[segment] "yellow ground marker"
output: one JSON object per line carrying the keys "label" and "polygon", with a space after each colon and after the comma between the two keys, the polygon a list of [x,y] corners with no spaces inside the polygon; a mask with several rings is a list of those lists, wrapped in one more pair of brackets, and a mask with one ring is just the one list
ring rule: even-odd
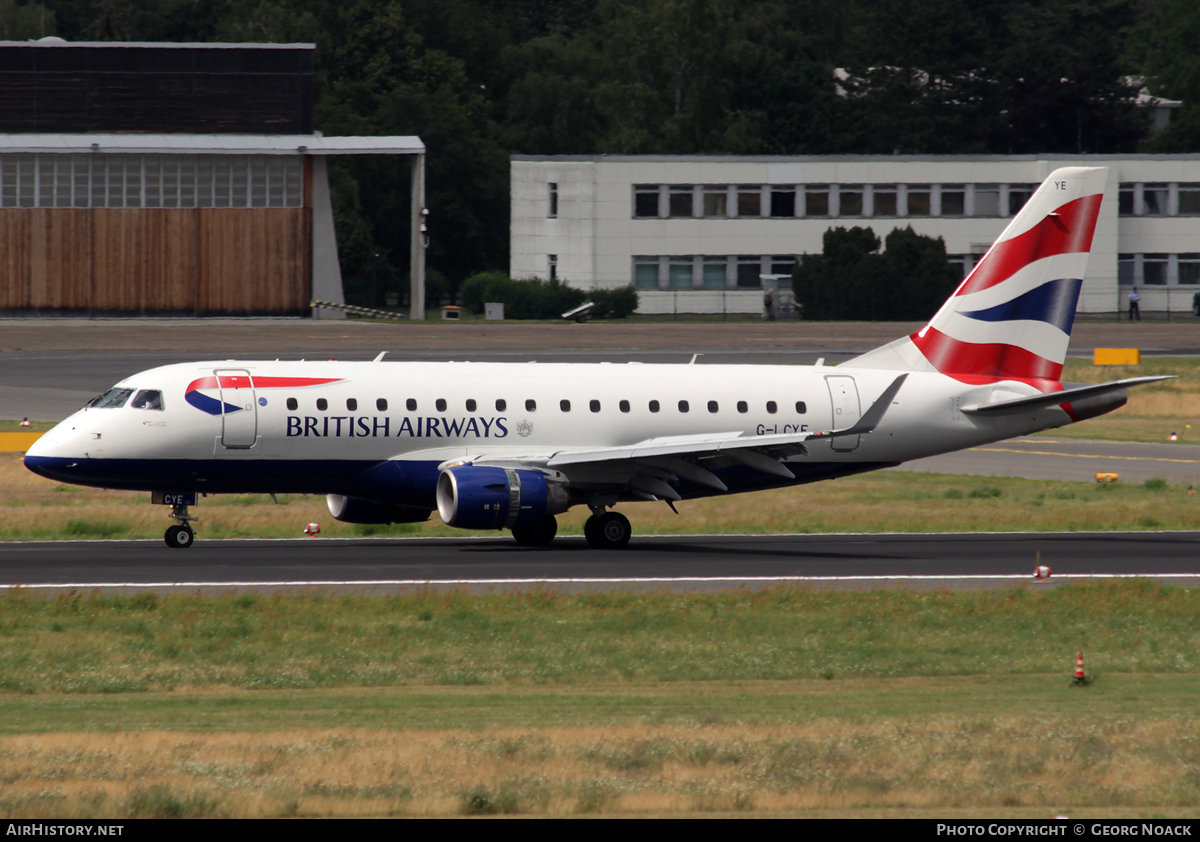
{"label": "yellow ground marker", "polygon": [[24,453],[44,434],[42,432],[12,432],[8,433],[0,433],[0,452],[17,452]]}
{"label": "yellow ground marker", "polygon": [[1140,365],[1140,349],[1094,348],[1093,364],[1098,366],[1103,365]]}

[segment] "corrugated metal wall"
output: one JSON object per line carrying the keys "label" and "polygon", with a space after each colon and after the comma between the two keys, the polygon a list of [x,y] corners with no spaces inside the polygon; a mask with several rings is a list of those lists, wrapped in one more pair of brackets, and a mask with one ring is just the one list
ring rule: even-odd
{"label": "corrugated metal wall", "polygon": [[311,291],[311,209],[299,208],[235,209],[0,209],[0,311],[28,311],[91,314],[300,315],[307,312]]}

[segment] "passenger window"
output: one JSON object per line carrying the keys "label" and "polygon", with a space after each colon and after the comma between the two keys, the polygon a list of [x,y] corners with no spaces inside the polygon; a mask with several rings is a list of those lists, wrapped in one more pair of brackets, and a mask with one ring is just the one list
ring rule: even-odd
{"label": "passenger window", "polygon": [[297,399],[293,398],[287,398],[286,403],[287,409],[293,411],[298,410],[298,403]]}
{"label": "passenger window", "polygon": [[777,411],[777,406],[776,402],[772,401],[768,401],[766,404],[766,411],[770,414],[775,414]]}
{"label": "passenger window", "polygon": [[495,403],[496,410],[502,412],[506,410],[506,399],[497,399]]}
{"label": "passenger window", "polygon": [[406,407],[408,411],[415,411],[417,408],[417,400],[410,398],[406,402]]}
{"label": "passenger window", "polygon": [[719,408],[717,401],[708,401],[707,406],[709,413],[717,413]]}
{"label": "passenger window", "polygon": [[796,413],[799,414],[806,414],[806,403],[802,401],[797,401],[795,405]]}
{"label": "passenger window", "polygon": [[466,404],[466,410],[472,413],[476,411],[476,401],[473,399],[467,399]]}
{"label": "passenger window", "polygon": [[445,399],[437,399],[435,402],[435,406],[438,412],[442,412],[446,411],[447,407],[447,403]]}
{"label": "passenger window", "polygon": [[326,399],[322,398],[318,398],[316,402],[316,406],[319,411],[326,411],[328,407],[328,403]]}
{"label": "passenger window", "polygon": [[357,411],[357,400],[352,398],[346,400],[346,406],[348,411]]}
{"label": "passenger window", "polygon": [[140,390],[131,403],[131,407],[136,409],[159,410],[163,410],[161,391],[157,390]]}
{"label": "passenger window", "polygon": [[560,400],[560,410],[563,412],[569,412],[571,408],[570,400]]}
{"label": "passenger window", "polygon": [[689,406],[688,401],[684,400],[678,401],[678,408],[680,413],[685,413],[689,412]]}
{"label": "passenger window", "polygon": [[386,411],[388,408],[388,403],[386,399],[377,399],[376,404],[378,411]]}
{"label": "passenger window", "polygon": [[658,400],[651,400],[649,403],[649,411],[652,413],[658,413],[660,408]]}
{"label": "passenger window", "polygon": [[596,413],[600,411],[601,407],[600,401],[596,400],[591,400],[589,403],[589,408],[591,412]]}
{"label": "passenger window", "polygon": [[630,404],[628,400],[621,400],[619,403],[619,408],[622,413],[630,413]]}
{"label": "passenger window", "polygon": [[536,401],[532,399],[527,399],[525,402],[525,409],[531,412],[536,411]]}
{"label": "passenger window", "polygon": [[746,401],[737,401],[737,411],[740,413],[748,413],[748,405]]}

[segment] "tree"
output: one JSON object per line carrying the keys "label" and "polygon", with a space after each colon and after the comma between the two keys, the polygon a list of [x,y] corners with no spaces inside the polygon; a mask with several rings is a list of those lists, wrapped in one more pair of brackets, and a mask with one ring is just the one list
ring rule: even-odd
{"label": "tree", "polygon": [[879,254],[880,240],[870,229],[859,227],[848,229],[840,227],[828,230],[823,239],[823,252],[819,255],[805,255],[794,270],[793,279],[796,300],[802,305],[804,318],[812,320],[919,320],[929,318],[953,291],[959,280],[955,268],[948,263],[943,240],[916,234],[911,228],[895,229],[887,235],[885,252]]}

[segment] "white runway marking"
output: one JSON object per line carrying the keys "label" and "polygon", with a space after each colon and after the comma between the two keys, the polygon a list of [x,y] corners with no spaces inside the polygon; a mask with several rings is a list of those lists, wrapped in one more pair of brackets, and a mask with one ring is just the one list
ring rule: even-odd
{"label": "white runway marking", "polygon": [[1026,581],[1037,584],[1061,580],[1144,578],[1155,579],[1200,579],[1200,574],[1162,573],[1140,573],[1136,574],[1064,574],[1055,576],[1050,580],[1036,580],[1029,574],[911,575],[869,576],[779,576],[757,577],[640,577],[618,578],[532,578],[351,580],[321,580],[149,582],[33,583],[0,585],[0,590],[29,589],[159,588],[168,589],[199,588],[395,586],[509,585],[534,585],[715,584],[816,583],[978,581],[983,580]]}

